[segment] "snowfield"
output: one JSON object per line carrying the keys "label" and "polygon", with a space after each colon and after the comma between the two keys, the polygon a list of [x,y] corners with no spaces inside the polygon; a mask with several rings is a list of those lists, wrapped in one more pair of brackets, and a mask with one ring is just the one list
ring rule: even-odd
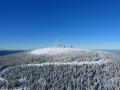
{"label": "snowfield", "polygon": [[112,53],[103,51],[91,50],[75,48],[50,47],[52,48],[44,48],[38,49],[28,52],[10,55],[8,55],[0,57],[0,90],[119,90],[120,88],[120,55],[115,55]]}
{"label": "snowfield", "polygon": [[46,54],[51,55],[58,54],[62,54],[72,52],[80,53],[78,52],[84,51],[88,52],[90,50],[86,50],[75,48],[66,48],[58,47],[54,47],[52,48],[47,48],[37,49],[30,52],[32,55],[39,55]]}

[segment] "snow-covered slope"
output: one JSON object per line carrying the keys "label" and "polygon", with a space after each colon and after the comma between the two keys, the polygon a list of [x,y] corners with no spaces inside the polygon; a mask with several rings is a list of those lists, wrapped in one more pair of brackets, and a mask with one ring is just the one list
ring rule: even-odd
{"label": "snow-covered slope", "polygon": [[82,51],[82,49],[73,48],[75,49],[71,48],[66,48],[58,47],[55,47],[51,48],[47,48],[37,49],[30,52],[32,55],[39,55],[46,54],[50,55],[57,54],[67,53],[76,51],[77,52]]}

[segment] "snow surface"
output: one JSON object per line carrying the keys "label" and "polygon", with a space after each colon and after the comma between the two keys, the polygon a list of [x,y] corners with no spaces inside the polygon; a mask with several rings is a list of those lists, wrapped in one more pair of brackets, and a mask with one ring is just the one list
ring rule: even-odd
{"label": "snow surface", "polygon": [[52,55],[59,54],[72,52],[76,51],[77,52],[84,51],[88,51],[90,50],[86,50],[75,48],[66,48],[58,47],[55,47],[51,48],[47,48],[37,49],[30,52],[30,54],[35,55],[41,55],[45,54]]}
{"label": "snow surface", "polygon": [[27,64],[22,66],[41,66],[54,65],[77,65],[90,64],[102,64],[107,62],[108,61],[104,61],[100,60],[102,61],[93,61],[87,62],[89,61],[83,62],[75,62],[77,61],[71,62],[54,62],[48,63],[50,62],[38,64]]}

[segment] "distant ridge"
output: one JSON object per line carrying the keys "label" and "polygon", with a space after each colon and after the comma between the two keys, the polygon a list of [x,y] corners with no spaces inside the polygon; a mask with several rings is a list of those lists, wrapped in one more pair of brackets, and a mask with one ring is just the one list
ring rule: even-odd
{"label": "distant ridge", "polygon": [[0,56],[5,55],[16,53],[20,52],[24,52],[24,50],[0,50]]}

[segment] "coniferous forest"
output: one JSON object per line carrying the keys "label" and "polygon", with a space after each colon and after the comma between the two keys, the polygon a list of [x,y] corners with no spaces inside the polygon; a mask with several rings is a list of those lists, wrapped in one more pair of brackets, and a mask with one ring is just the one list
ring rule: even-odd
{"label": "coniferous forest", "polygon": [[107,54],[103,53],[99,53],[95,51],[82,51],[78,53],[73,52],[60,54],[50,55],[33,55],[26,52],[19,53],[1,56],[0,57],[0,90],[119,90],[120,88],[120,58],[119,54],[115,54],[111,53]]}

